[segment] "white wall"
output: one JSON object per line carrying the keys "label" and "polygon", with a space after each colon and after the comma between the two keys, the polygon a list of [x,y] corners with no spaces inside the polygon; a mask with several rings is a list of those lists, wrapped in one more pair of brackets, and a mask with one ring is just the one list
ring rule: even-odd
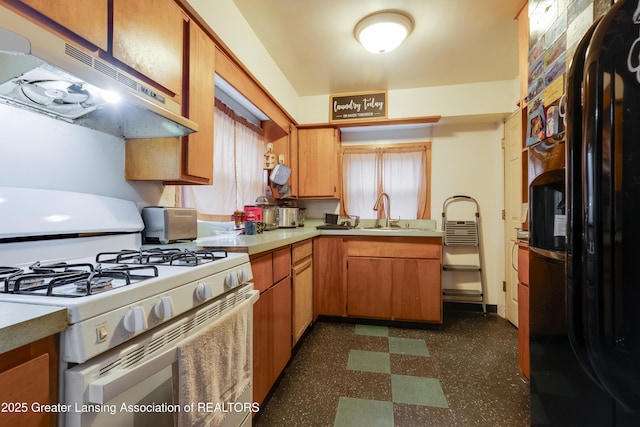
{"label": "white wall", "polygon": [[166,188],[159,182],[133,182],[124,180],[124,140],[116,137],[27,111],[0,104],[0,127],[2,134],[0,141],[0,186],[9,186],[63,190],[89,193],[121,198],[144,204],[155,204],[164,203],[163,194]]}
{"label": "white wall", "polygon": [[[480,206],[480,216],[483,252],[486,272],[485,276],[487,287],[487,303],[498,305],[498,313],[504,317],[504,294],[502,290],[502,282],[504,278],[504,253],[503,244],[504,226],[501,215],[504,204],[503,195],[503,156],[501,146],[503,131],[503,124],[478,124],[456,125],[434,127],[432,137],[432,157],[431,218],[437,220],[439,229],[442,229],[442,214],[444,200],[455,195],[467,195],[477,200]],[[472,282],[477,283],[477,276],[465,273],[443,273],[443,287],[464,288]],[[463,210],[458,206],[452,206],[446,210],[449,219],[473,220],[472,209]],[[451,262],[466,263],[464,256],[450,259]]]}

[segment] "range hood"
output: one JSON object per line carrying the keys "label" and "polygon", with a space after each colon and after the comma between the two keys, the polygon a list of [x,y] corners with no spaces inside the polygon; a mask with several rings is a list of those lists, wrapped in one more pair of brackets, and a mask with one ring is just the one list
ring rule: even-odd
{"label": "range hood", "polygon": [[[180,105],[158,93],[155,89],[130,74],[99,57],[97,53],[69,43],[19,15],[0,7],[0,103],[37,112],[65,121],[124,138],[146,138],[177,137],[197,131],[197,124],[180,115]],[[105,91],[117,93],[121,99],[115,103],[108,103]]]}

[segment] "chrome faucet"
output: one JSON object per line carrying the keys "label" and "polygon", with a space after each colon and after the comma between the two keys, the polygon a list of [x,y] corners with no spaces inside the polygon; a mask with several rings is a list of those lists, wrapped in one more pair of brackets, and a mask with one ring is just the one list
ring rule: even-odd
{"label": "chrome faucet", "polygon": [[[384,206],[386,221],[385,219],[386,223],[385,227],[390,229],[390,199],[389,195],[385,192],[381,192],[378,196],[373,208],[374,211],[378,211],[380,207],[381,198],[386,197],[386,200]],[[376,220],[376,221],[376,227],[378,224],[379,219]]]}

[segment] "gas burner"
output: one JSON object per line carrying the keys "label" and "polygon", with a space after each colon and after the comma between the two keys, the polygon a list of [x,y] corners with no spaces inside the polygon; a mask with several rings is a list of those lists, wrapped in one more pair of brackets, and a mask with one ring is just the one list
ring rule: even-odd
{"label": "gas burner", "polygon": [[7,275],[3,280],[4,284],[0,292],[18,294],[44,294],[48,296],[78,297],[96,294],[112,289],[116,280],[121,287],[149,278],[158,277],[158,269],[154,266],[138,266],[118,265],[104,268],[100,265],[95,265],[88,263],[69,264],[64,262],[44,265],[38,262],[29,267],[30,272],[25,272],[20,269],[12,274]]}
{"label": "gas burner", "polygon": [[96,257],[96,262],[101,263],[120,263],[148,265],[195,266],[225,258],[227,257],[227,250],[215,248],[194,250],[171,248],[150,248],[152,249],[128,250],[124,250],[117,252],[109,252],[99,253]]}

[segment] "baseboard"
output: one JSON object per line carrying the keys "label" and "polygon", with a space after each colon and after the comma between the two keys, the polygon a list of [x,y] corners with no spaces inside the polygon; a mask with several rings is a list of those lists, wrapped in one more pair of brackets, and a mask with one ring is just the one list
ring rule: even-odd
{"label": "baseboard", "polygon": [[[482,313],[482,305],[479,303],[471,303],[449,302],[443,302],[443,311],[455,311],[478,312]],[[486,304],[487,313],[497,313],[497,305],[493,304]]]}

